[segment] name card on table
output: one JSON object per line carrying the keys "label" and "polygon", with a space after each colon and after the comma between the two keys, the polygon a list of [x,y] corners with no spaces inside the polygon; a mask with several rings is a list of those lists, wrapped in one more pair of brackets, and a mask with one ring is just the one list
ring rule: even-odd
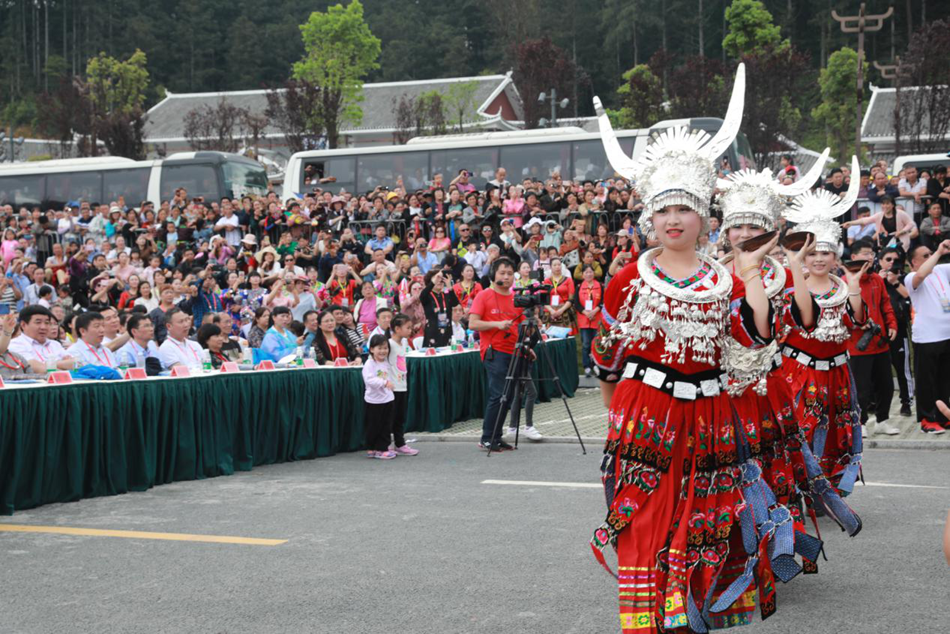
{"label": "name card on table", "polygon": [[425,356],[437,356],[437,350],[434,348],[427,348],[425,354]]}
{"label": "name card on table", "polygon": [[305,358],[303,361],[302,367],[310,369],[317,368],[318,366],[315,360],[310,358]]}
{"label": "name card on table", "polygon": [[184,377],[191,377],[189,367],[182,364],[178,364],[171,368],[171,376],[179,378]]}
{"label": "name card on table", "polygon": [[71,374],[67,371],[56,371],[48,374],[47,383],[50,384],[64,385],[74,383]]}
{"label": "name card on table", "polygon": [[347,359],[340,357],[342,358],[337,358],[334,363],[334,367],[348,367],[349,363]]}
{"label": "name card on table", "polygon": [[5,386],[5,385],[3,381],[2,377],[0,377],[0,388],[4,388]]}
{"label": "name card on table", "polygon": [[240,372],[240,368],[236,362],[224,362],[220,368],[220,372],[225,373],[235,373]]}
{"label": "name card on table", "polygon": [[127,369],[123,378],[127,380],[142,380],[147,379],[147,374],[145,368],[138,368],[136,367]]}
{"label": "name card on table", "polygon": [[273,361],[269,360],[264,360],[257,365],[255,369],[258,370],[263,370],[267,371],[276,369]]}

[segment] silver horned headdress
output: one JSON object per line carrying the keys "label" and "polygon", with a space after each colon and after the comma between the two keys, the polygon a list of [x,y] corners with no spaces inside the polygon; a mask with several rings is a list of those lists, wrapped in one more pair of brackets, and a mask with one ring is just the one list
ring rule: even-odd
{"label": "silver horned headdress", "polygon": [[831,149],[826,148],[811,169],[797,182],[790,185],[782,185],[777,182],[771,170],[767,168],[760,172],[747,169],[732,173],[725,179],[718,179],[717,188],[720,192],[718,200],[722,213],[722,230],[726,231],[731,227],[749,224],[771,231],[775,229],[789,199],[802,195],[819,179]]}
{"label": "silver horned headdress", "polygon": [[722,126],[714,137],[701,130],[690,131],[686,126],[670,128],[662,132],[636,161],[626,155],[620,145],[599,99],[594,98],[602,140],[607,158],[614,170],[628,180],[633,181],[645,205],[645,210],[640,219],[641,229],[649,236],[653,236],[652,213],[668,205],[683,204],[693,209],[705,219],[708,215],[717,173],[714,161],[729,148],[738,133],[743,115],[745,83],[745,64],[738,64],[732,96]]}
{"label": "silver horned headdress", "polygon": [[851,166],[851,179],[848,190],[843,198],[824,189],[812,190],[796,198],[792,205],[784,211],[787,220],[796,224],[796,230],[812,232],[816,237],[816,250],[838,253],[841,236],[841,227],[835,219],[849,211],[857,201],[860,185],[860,167],[857,156],[853,156]]}

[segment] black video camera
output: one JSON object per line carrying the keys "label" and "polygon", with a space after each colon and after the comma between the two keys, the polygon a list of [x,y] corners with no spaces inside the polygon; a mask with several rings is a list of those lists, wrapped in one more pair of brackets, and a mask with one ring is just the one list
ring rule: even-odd
{"label": "black video camera", "polygon": [[531,309],[535,307],[546,305],[550,303],[550,296],[553,289],[553,285],[538,285],[522,289],[516,289],[516,293],[513,299],[514,307],[525,309]]}

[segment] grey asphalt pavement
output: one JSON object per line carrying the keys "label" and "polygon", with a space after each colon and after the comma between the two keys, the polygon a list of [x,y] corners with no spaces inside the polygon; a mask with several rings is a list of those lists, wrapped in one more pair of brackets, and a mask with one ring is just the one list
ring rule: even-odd
{"label": "grey asphalt pavement", "polygon": [[[474,632],[617,633],[616,584],[593,560],[586,541],[603,516],[602,494],[596,488],[484,485],[487,479],[596,484],[599,446],[583,457],[576,445],[538,444],[488,458],[471,443],[419,443],[420,456],[373,462],[358,454],[266,467],[229,477],[167,485],[145,492],[44,507],[0,519],[0,523],[286,539],[284,545],[264,546],[27,533],[0,532],[0,633],[170,632],[461,633]],[[778,614],[743,631],[770,633],[941,633],[950,621],[948,570],[941,553],[941,534],[950,501],[950,477],[944,452],[875,450],[866,454],[866,476],[871,483],[910,486],[860,486],[851,500],[865,522],[863,533],[851,540],[828,523],[821,524],[830,561],[820,563],[820,575],[798,578],[778,589]]]}

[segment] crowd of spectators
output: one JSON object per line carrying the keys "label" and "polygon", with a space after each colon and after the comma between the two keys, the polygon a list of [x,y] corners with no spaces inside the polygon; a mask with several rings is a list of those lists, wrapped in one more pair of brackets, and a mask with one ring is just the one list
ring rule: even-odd
{"label": "crowd of spectators", "polygon": [[[491,264],[503,256],[515,263],[515,288],[552,285],[551,301],[541,312],[543,322],[579,336],[585,371],[590,372],[589,346],[598,325],[605,286],[617,270],[650,245],[636,225],[642,205],[635,190],[622,180],[571,182],[556,176],[511,182],[501,167],[483,189],[475,188],[466,170],[407,191],[402,180],[358,194],[334,189],[332,182],[308,181],[305,194],[282,200],[273,191],[262,197],[206,201],[178,188],[172,199],[134,208],[125,201],[73,201],[61,209],[0,207],[0,264],[0,310],[18,316],[4,319],[0,373],[72,369],[78,365],[109,366],[141,365],[154,374],[180,364],[191,366],[307,355],[322,364],[360,364],[366,359],[371,336],[388,332],[394,316],[405,315],[412,324],[410,342],[413,347],[443,347],[455,342],[468,346],[477,335],[467,328],[468,315],[477,293],[488,287]],[[908,414],[914,388],[909,366],[911,293],[902,276],[920,247],[935,253],[950,231],[950,186],[944,166],[928,172],[909,167],[892,176],[882,161],[856,176],[835,167],[819,186],[843,196],[852,177],[861,178],[860,202],[844,221],[848,253],[873,259],[893,307],[895,333],[887,345],[900,378],[901,403]],[[714,217],[698,248],[715,258],[729,251]],[[801,172],[790,157],[783,158],[779,180],[794,182]]]}

